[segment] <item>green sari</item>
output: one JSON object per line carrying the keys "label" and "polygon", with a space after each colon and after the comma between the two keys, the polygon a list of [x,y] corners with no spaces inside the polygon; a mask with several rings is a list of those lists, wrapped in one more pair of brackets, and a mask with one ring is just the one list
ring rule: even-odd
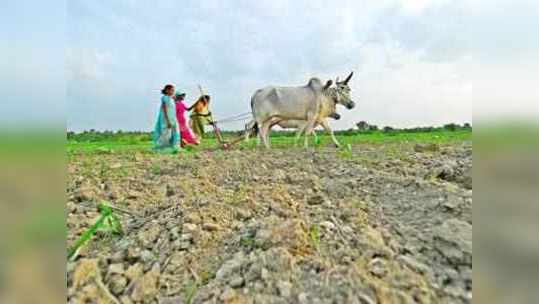
{"label": "green sari", "polygon": [[204,126],[213,123],[211,113],[206,114],[193,113],[190,117],[192,125],[192,129],[198,138],[203,138],[205,137]]}

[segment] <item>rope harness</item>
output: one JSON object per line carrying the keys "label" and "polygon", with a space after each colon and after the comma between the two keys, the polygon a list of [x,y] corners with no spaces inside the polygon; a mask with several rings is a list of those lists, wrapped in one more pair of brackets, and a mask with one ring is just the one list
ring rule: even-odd
{"label": "rope harness", "polygon": [[228,117],[223,118],[215,121],[217,123],[228,123],[240,121],[244,121],[251,118],[252,113],[250,112],[246,112],[244,113]]}

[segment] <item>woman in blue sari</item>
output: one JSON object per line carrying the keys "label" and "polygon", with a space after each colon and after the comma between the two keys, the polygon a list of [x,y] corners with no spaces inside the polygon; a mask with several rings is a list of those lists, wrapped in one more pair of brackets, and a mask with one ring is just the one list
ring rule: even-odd
{"label": "woman in blue sari", "polygon": [[161,98],[160,108],[157,120],[153,134],[154,149],[156,150],[163,151],[172,150],[172,152],[178,151],[178,145],[180,141],[180,134],[177,121],[176,114],[175,102],[172,97],[174,93],[175,89],[173,85],[167,84],[160,93],[164,94]]}

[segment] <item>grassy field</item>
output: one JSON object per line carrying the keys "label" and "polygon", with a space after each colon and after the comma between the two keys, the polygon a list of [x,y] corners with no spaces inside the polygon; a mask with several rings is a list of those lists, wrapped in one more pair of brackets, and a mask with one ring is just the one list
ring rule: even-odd
{"label": "grassy field", "polygon": [[[380,131],[362,132],[343,132],[337,133],[337,137],[343,146],[362,144],[414,143],[435,143],[439,144],[452,143],[472,140],[472,130],[467,128],[463,128],[455,130],[449,130],[440,128],[427,132],[414,132],[398,130],[387,132]],[[91,135],[85,134],[75,134],[68,137],[67,146],[67,150],[68,154],[90,153],[103,153],[140,152],[152,152],[152,146],[150,135],[146,133],[113,133],[107,134],[99,133],[95,133]],[[271,137],[272,148],[285,148],[292,147],[296,145],[294,137],[289,134],[277,133]],[[202,141],[201,145],[196,147],[190,148],[189,152],[201,151],[215,149],[219,147],[216,139],[212,136]],[[319,141],[315,142],[311,137],[311,144],[317,147],[325,147],[331,145],[331,138],[325,134],[319,133]],[[234,149],[253,149],[257,148],[257,139],[252,139],[246,142],[241,142],[234,146]],[[233,133],[225,133],[224,138],[229,141],[237,136]]]}

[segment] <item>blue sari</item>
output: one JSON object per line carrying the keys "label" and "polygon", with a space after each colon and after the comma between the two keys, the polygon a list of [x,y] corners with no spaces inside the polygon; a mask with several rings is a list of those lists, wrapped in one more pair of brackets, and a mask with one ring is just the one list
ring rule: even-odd
{"label": "blue sari", "polygon": [[[176,116],[176,109],[174,100],[169,96],[164,95],[161,99],[161,104],[159,108],[159,112],[153,135],[154,150],[165,151],[171,150],[173,152],[178,150],[178,145],[180,141],[180,134]],[[164,111],[165,111],[172,126],[172,128],[167,128],[167,122]]]}

